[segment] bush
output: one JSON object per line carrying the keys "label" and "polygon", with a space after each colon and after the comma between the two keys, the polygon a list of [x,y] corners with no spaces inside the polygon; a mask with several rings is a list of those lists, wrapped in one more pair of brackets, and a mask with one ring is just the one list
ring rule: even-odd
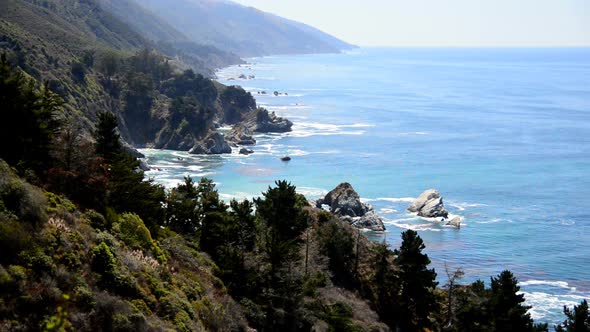
{"label": "bush", "polygon": [[77,210],[75,204],[66,198],[55,194],[50,192],[45,192],[44,194],[47,200],[48,204],[47,211],[49,214],[53,214],[64,211],[71,213]]}
{"label": "bush", "polygon": [[113,225],[113,231],[129,248],[148,252],[158,259],[158,261],[162,263],[166,261],[164,253],[152,238],[150,232],[143,222],[141,218],[135,214],[123,214],[117,223]]}
{"label": "bush", "polygon": [[85,81],[86,71],[85,65],[79,62],[74,62],[71,64],[70,71],[73,80],[77,83],[81,83]]}
{"label": "bush", "polygon": [[11,263],[18,259],[19,253],[24,250],[30,248],[32,241],[29,231],[25,228],[23,224],[13,220],[5,220],[0,222],[0,248],[2,248],[2,253],[0,256],[0,263],[5,264]]}
{"label": "bush", "polygon": [[153,240],[149,231],[144,224],[140,217],[135,214],[129,214],[127,213],[122,215],[117,223],[113,225],[113,231],[120,239],[132,249],[137,249],[149,251],[153,246]]}
{"label": "bush", "polygon": [[91,226],[96,229],[101,230],[106,230],[108,225],[106,220],[103,215],[93,210],[90,210],[85,213],[84,217],[89,221]]}
{"label": "bush", "polygon": [[0,160],[0,200],[5,210],[23,220],[34,224],[38,224],[45,221],[47,218],[46,212],[47,200],[42,191],[18,178],[6,163]]}
{"label": "bush", "polygon": [[101,242],[100,244],[95,247],[92,251],[92,261],[91,266],[93,271],[98,273],[104,276],[104,277],[113,278],[115,274],[116,268],[116,260],[114,256],[109,248],[105,242]]}

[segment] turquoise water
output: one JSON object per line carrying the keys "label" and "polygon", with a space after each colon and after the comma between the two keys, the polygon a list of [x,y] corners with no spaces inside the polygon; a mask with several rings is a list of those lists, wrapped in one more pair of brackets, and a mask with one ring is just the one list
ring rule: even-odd
{"label": "turquoise water", "polygon": [[[465,283],[480,278],[487,281],[505,269],[513,271],[519,280],[534,319],[551,322],[562,320],[562,305],[575,305],[590,294],[590,49],[383,49],[375,48],[341,54],[252,58],[249,66],[227,68],[217,73],[222,83],[239,84],[253,93],[260,105],[289,118],[295,123],[293,133],[259,136],[254,155],[190,156],[181,152],[145,150],[149,163],[156,168],[147,174],[171,187],[185,175],[213,177],[225,199],[257,196],[277,179],[288,179],[310,198],[316,198],[347,180],[386,220],[387,233],[370,235],[378,240],[385,237],[392,247],[400,246],[399,234],[406,229],[416,229],[424,240],[441,284],[445,282],[444,267],[465,269]],[[428,188],[436,188],[441,192],[451,213],[462,216],[464,226],[458,230],[417,218],[404,212],[412,199]],[[254,80],[232,81],[241,74],[257,76]],[[260,91],[275,92],[287,92],[289,96],[259,95]],[[280,162],[279,157],[288,154],[294,159],[288,163]]]}

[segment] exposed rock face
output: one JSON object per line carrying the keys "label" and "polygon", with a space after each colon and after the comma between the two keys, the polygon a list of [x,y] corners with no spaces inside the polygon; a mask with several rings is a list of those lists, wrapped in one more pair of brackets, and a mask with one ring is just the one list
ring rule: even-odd
{"label": "exposed rock face", "polygon": [[216,154],[231,153],[231,147],[226,141],[223,135],[217,132],[212,132],[206,137],[202,140],[196,143],[194,147],[190,149],[189,153],[194,154]]}
{"label": "exposed rock face", "polygon": [[231,132],[227,134],[226,138],[228,142],[233,143],[239,145],[256,145],[256,140],[254,139],[250,130],[242,126],[235,126]]}
{"label": "exposed rock face", "polygon": [[279,133],[288,132],[292,130],[293,123],[287,119],[276,116],[274,112],[270,113],[265,109],[260,108],[256,112],[252,112],[244,121],[242,125],[252,132],[273,133]]}
{"label": "exposed rock face", "polygon": [[430,218],[441,217],[448,218],[448,211],[444,208],[443,199],[439,192],[434,189],[429,189],[424,192],[408,207],[408,211],[413,212],[418,214],[418,216]]}
{"label": "exposed rock face", "polygon": [[254,153],[254,151],[250,149],[245,148],[241,148],[239,151],[240,154],[245,155],[249,155]]}
{"label": "exposed rock face", "polygon": [[358,228],[366,228],[375,231],[384,231],[385,229],[382,219],[376,214],[371,206],[361,202],[358,194],[349,183],[342,183],[333,190],[328,193],[324,198],[316,201],[316,206],[320,208],[324,205],[329,206],[331,212],[340,217],[341,220],[345,221]]}
{"label": "exposed rock face", "polygon": [[446,223],[447,226],[453,226],[457,228],[460,228],[461,222],[461,217],[458,216],[453,218]]}

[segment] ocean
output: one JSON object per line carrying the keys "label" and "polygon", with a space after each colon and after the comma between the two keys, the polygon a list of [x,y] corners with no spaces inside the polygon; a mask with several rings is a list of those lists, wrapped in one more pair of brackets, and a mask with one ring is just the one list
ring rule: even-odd
{"label": "ocean", "polygon": [[[258,104],[295,122],[292,133],[257,135],[254,155],[191,156],[183,152],[142,149],[153,169],[147,175],[168,186],[175,186],[186,175],[213,178],[224,200],[258,196],[277,180],[287,179],[310,199],[316,199],[343,182],[349,182],[367,203],[371,203],[386,222],[387,232],[366,234],[377,241],[386,240],[394,249],[400,246],[400,233],[407,229],[415,229],[423,239],[441,285],[446,281],[445,270],[464,269],[464,283],[480,279],[489,284],[490,278],[509,268],[516,276],[535,320],[553,324],[563,320],[563,305],[571,306],[590,296],[590,48],[362,48],[340,54],[277,56],[249,59],[249,64],[225,68],[217,73],[221,83],[242,86],[253,94]],[[464,218],[461,229],[444,226],[407,214],[406,207],[423,191],[432,188],[440,190],[448,211]],[[284,154],[293,157],[287,164],[279,159]],[[248,80],[237,79],[241,74],[256,76]]]}

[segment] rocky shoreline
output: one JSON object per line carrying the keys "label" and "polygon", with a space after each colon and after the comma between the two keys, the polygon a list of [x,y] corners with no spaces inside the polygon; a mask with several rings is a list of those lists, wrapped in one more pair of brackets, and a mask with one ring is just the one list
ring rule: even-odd
{"label": "rocky shoreline", "polygon": [[[293,124],[290,120],[277,116],[274,112],[270,113],[265,108],[260,108],[249,113],[244,116],[243,120],[234,125],[231,131],[226,135],[221,134],[217,130],[213,130],[204,138],[195,142],[195,145],[189,151],[190,154],[223,154],[232,152],[231,146],[236,147],[251,146],[256,144],[256,139],[252,136],[256,133],[282,133],[291,131]],[[250,154],[252,150],[248,149],[242,149],[243,154]]]}

